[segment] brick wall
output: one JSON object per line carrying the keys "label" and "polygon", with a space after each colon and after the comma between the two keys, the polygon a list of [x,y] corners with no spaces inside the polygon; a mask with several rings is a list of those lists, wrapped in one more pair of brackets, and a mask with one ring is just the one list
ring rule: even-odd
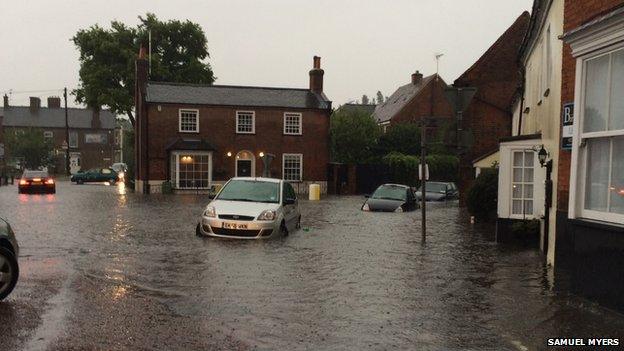
{"label": "brick wall", "polygon": [[[579,26],[584,24],[601,15],[607,13],[620,6],[624,6],[624,0],[588,0],[584,1],[574,0],[565,0],[564,9],[564,33],[574,29]],[[567,212],[569,200],[570,174],[571,152],[562,150],[559,157],[558,180],[557,193],[558,191],[558,199],[557,208],[558,210]],[[576,60],[572,57],[570,45],[564,43],[563,52],[562,87],[562,103],[574,102],[575,86]]]}
{"label": "brick wall", "polygon": [[470,105],[464,114],[464,129],[472,132],[474,142],[471,149],[466,152],[460,159],[460,175],[459,179],[460,201],[463,205],[468,190],[472,184],[474,177],[472,166],[473,160],[498,148],[499,139],[511,135],[512,115],[510,108],[514,94],[522,82],[522,78],[517,56],[531,16],[526,11],[514,22],[474,65],[455,81],[454,85],[460,87],[477,87],[477,92]]}
{"label": "brick wall", "polygon": [[[154,104],[147,104],[148,124],[149,179],[154,180],[162,180],[170,178],[167,173],[169,158],[166,148],[167,144],[179,137],[188,138],[203,138],[217,148],[213,153],[213,181],[227,180],[235,175],[235,157],[238,152],[244,150],[252,152],[255,156],[255,170],[257,177],[263,173],[263,164],[258,155],[261,152],[274,154],[276,157],[271,166],[272,177],[282,177],[282,153],[303,153],[303,180],[318,181],[327,180],[327,168],[329,161],[329,111],[267,108],[242,108],[217,106],[170,104],[160,104],[161,110]],[[179,133],[179,112],[180,108],[199,109],[199,133]],[[236,134],[236,110],[255,111],[255,134]],[[283,135],[283,118],[284,112],[302,112],[302,135]],[[229,151],[233,156],[226,156]]]}

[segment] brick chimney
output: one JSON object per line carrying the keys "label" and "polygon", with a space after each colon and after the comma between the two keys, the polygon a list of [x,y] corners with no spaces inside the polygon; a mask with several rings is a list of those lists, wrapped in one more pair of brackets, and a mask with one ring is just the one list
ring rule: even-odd
{"label": "brick chimney", "polygon": [[309,73],[310,79],[310,83],[309,87],[312,92],[320,94],[323,92],[323,78],[324,72],[321,68],[321,57],[314,56],[313,61],[313,69]]}
{"label": "brick chimney", "polygon": [[30,97],[30,109],[31,113],[38,113],[39,110],[41,106],[41,101],[39,97]]}
{"label": "brick chimney", "polygon": [[411,81],[413,85],[417,85],[421,83],[423,77],[422,73],[421,73],[417,70],[416,72],[411,75]]}
{"label": "brick chimney", "polygon": [[48,97],[47,100],[47,107],[50,108],[61,108],[61,101],[60,97]]}
{"label": "brick chimney", "polygon": [[8,95],[5,94],[3,97],[3,106],[4,108],[8,108],[9,106],[9,99]]}

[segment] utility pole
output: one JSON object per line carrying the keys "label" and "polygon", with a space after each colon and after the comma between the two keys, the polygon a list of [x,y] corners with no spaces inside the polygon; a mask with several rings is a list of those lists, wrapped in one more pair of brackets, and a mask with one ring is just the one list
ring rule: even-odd
{"label": "utility pole", "polygon": [[70,164],[69,137],[69,132],[68,117],[67,96],[67,89],[65,86],[63,96],[64,96],[64,100],[65,122],[65,140],[67,144],[67,147],[65,151],[65,166],[66,175],[70,176]]}
{"label": "utility pole", "polygon": [[419,172],[421,180],[421,220],[422,242],[426,242],[426,172],[426,119],[422,117],[421,122],[421,158],[420,172]]}

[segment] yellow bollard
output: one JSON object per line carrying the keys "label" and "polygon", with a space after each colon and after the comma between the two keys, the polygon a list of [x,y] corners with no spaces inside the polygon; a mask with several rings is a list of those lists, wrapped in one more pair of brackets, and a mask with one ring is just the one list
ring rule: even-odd
{"label": "yellow bollard", "polygon": [[309,187],[309,200],[316,201],[320,200],[320,185],[318,184],[310,184]]}

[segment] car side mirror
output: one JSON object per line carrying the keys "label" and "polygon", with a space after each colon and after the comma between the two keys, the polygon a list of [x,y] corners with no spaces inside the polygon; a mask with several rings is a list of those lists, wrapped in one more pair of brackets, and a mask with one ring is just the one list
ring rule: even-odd
{"label": "car side mirror", "polygon": [[284,201],[284,205],[292,205],[296,203],[296,199],[292,198],[285,198]]}

